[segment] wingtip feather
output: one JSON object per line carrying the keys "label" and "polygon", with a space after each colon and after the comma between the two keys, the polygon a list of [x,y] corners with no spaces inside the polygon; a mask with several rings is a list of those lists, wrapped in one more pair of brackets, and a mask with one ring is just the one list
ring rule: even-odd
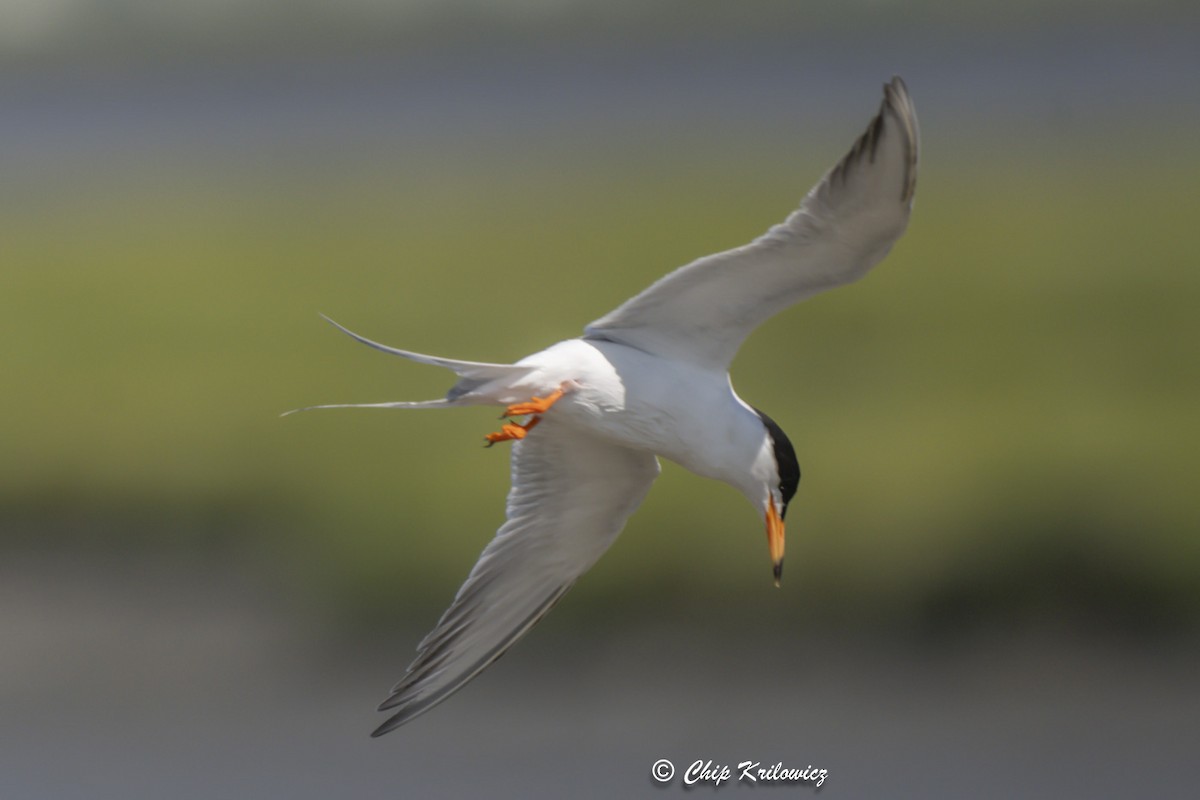
{"label": "wingtip feather", "polygon": [[884,98],[879,118],[889,111],[903,129],[908,144],[905,179],[901,200],[905,203],[911,203],[915,193],[919,152],[919,130],[915,108],[906,84],[899,75],[895,75],[883,86]]}

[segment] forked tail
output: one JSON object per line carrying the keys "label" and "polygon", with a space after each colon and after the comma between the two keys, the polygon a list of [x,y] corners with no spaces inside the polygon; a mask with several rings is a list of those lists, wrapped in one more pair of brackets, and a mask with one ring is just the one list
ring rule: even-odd
{"label": "forked tail", "polygon": [[432,408],[474,404],[476,402],[490,402],[486,399],[475,400],[473,396],[477,389],[496,382],[507,383],[516,381],[531,372],[531,368],[526,366],[465,361],[432,356],[391,347],[369,339],[348,329],[322,313],[322,318],[352,338],[374,349],[420,363],[451,369],[460,378],[442,399],[411,402],[402,401],[394,402],[354,404],[328,404],[305,407],[285,412],[284,416],[301,411],[331,408]]}

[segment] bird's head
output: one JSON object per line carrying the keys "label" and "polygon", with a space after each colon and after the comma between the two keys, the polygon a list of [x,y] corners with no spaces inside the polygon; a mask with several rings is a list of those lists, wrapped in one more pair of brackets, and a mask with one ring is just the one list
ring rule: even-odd
{"label": "bird's head", "polygon": [[785,519],[789,503],[796,493],[800,479],[800,469],[793,446],[787,436],[774,420],[758,409],[754,409],[765,428],[766,436],[752,470],[755,482],[753,493],[747,492],[752,502],[759,503],[765,521],[769,551],[773,566],[775,585],[780,585],[785,546]]}

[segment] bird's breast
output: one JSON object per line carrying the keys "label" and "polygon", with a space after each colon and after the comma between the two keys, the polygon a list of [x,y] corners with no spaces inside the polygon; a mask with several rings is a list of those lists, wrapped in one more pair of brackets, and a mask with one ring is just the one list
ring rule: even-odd
{"label": "bird's breast", "polygon": [[556,387],[564,383],[566,392],[551,411],[565,423],[623,445],[664,456],[701,475],[723,479],[724,466],[739,459],[740,450],[752,451],[759,447],[763,427],[751,410],[734,395],[726,373],[707,370],[607,341],[570,340],[543,351],[547,379]]}

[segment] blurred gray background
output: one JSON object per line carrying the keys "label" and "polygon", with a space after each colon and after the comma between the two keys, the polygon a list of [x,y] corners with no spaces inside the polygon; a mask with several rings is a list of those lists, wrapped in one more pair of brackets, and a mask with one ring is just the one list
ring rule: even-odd
{"label": "blurred gray background", "polygon": [[[1200,510],[1195,495],[1200,443],[1200,246],[1193,230],[1200,171],[1200,16],[1191,3],[1149,0],[1019,2],[512,2],[0,0],[0,376],[0,798],[614,797],[677,791],[692,761],[827,768],[827,797],[1190,797],[1200,706]],[[673,267],[749,240],[784,216],[862,131],[891,74],[904,76],[921,116],[923,157],[911,230],[870,278],[775,318],[747,343],[732,372],[741,395],[776,418],[796,443],[805,477],[789,518],[789,565],[781,590],[772,588],[759,519],[737,494],[670,465],[615,547],[526,640],[447,704],[381,740],[368,739],[381,700],[502,519],[508,453],[479,447],[496,411],[278,413],[310,403],[426,399],[444,392],[448,375],[366,350],[324,325],[318,311],[386,343],[457,358],[510,361],[572,334]],[[671,758],[679,774],[664,788],[649,776],[656,759]],[[801,784],[754,788],[783,796],[815,791]]]}

